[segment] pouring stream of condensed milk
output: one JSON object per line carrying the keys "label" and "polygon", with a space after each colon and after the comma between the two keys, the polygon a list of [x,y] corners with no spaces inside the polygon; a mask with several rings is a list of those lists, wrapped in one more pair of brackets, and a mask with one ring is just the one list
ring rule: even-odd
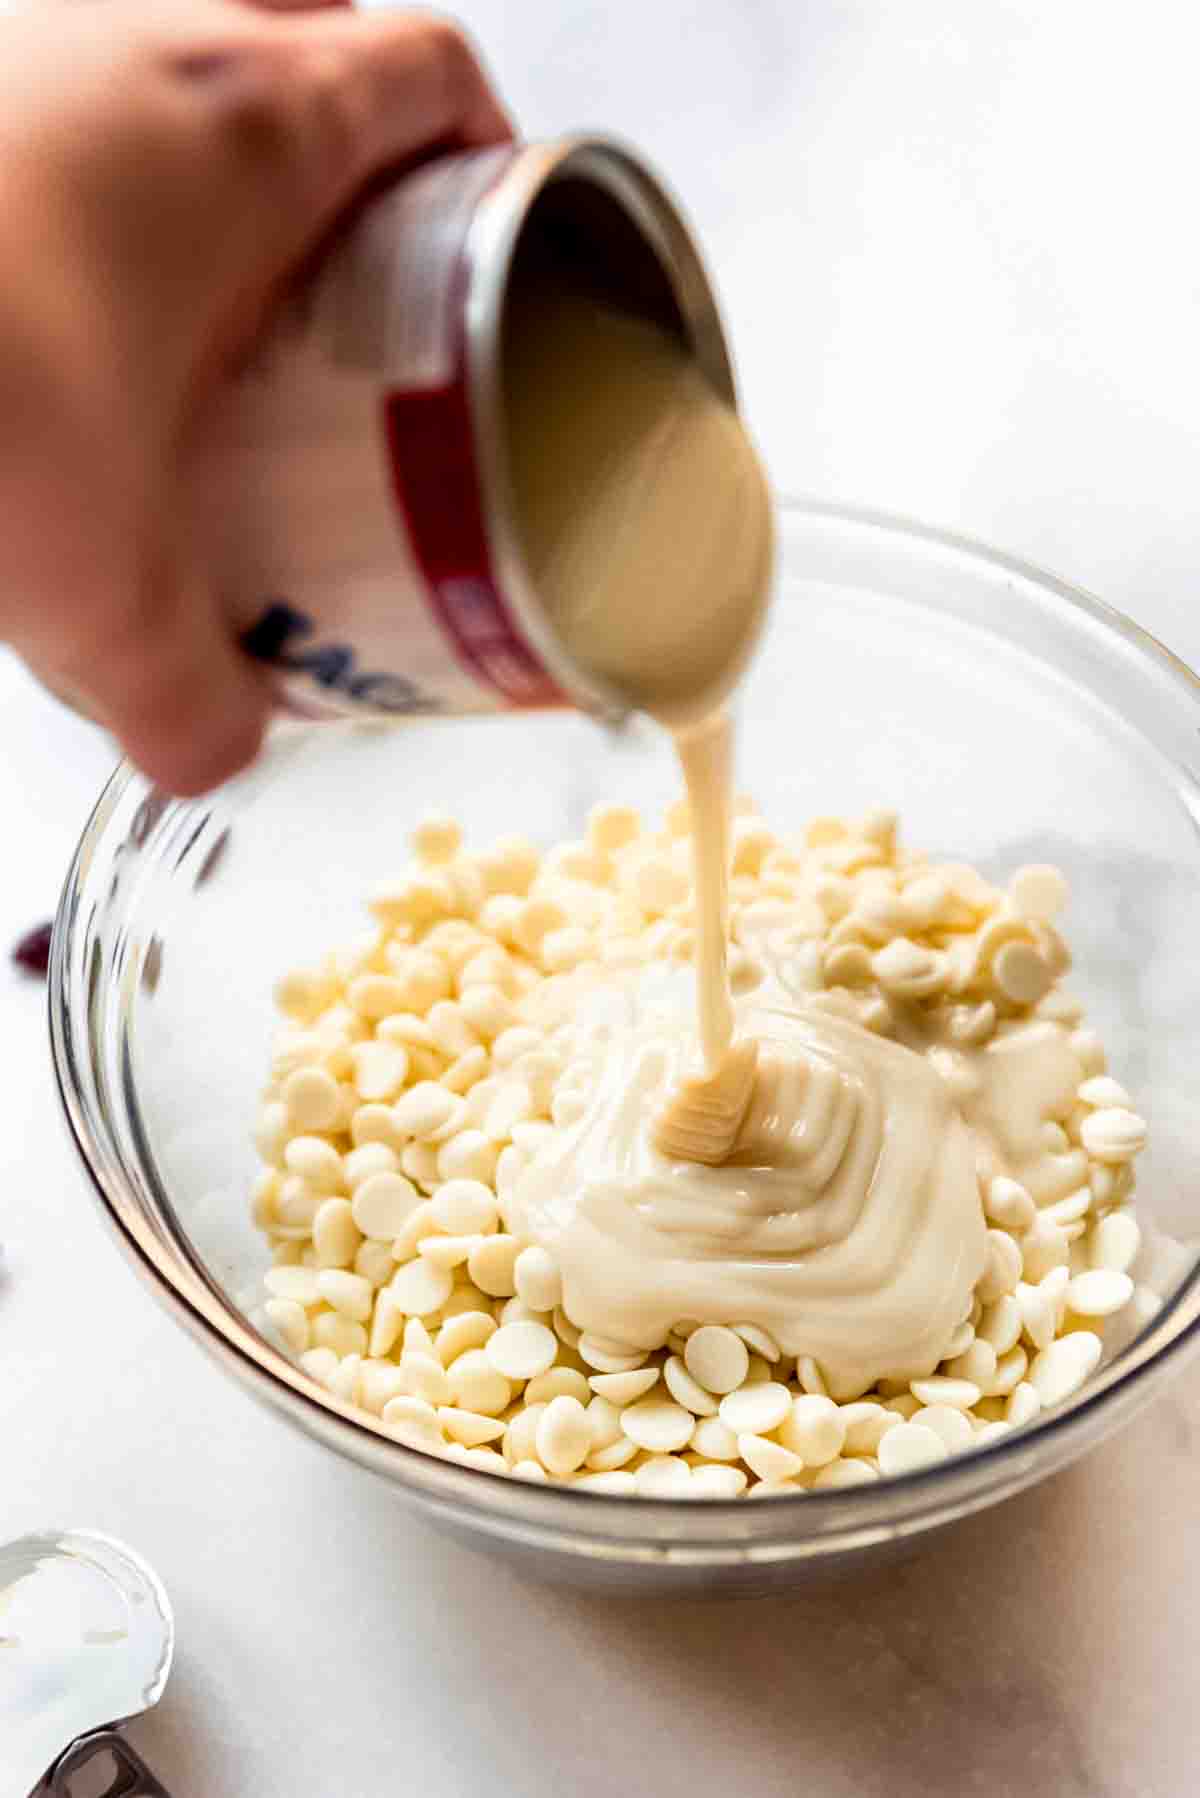
{"label": "pouring stream of condensed milk", "polygon": [[693,828],[698,1025],[706,1073],[719,1082],[733,1046],[733,1010],[726,968],[728,835],[732,766],[732,728],[720,705],[739,673],[765,612],[772,567],[773,523],[769,491],[758,457],[733,408],[716,394],[683,344],[661,328],[559,287],[518,296],[509,322],[508,389],[511,469],[529,560],[557,633],[578,662],[616,684],[673,733],[687,788]]}
{"label": "pouring stream of condensed milk", "polygon": [[646,1349],[660,1345],[677,1318],[761,1324],[786,1350],[823,1356],[833,1388],[859,1389],[880,1370],[932,1370],[968,1307],[987,1252],[972,1138],[947,1086],[923,1054],[806,1007],[782,983],[735,1001],[727,968],[732,729],[721,707],[747,658],[767,604],[774,530],[769,492],[756,453],[735,412],[710,386],[683,344],[657,325],[613,311],[563,286],[519,298],[508,320],[509,467],[527,560],[557,634],[577,661],[621,690],[673,733],[686,782],[692,831],[695,1022],[626,994],[620,1020],[577,1032],[588,1107],[527,1169],[515,1199],[521,1228],[550,1248],[563,1272],[564,1307],[575,1326]]}

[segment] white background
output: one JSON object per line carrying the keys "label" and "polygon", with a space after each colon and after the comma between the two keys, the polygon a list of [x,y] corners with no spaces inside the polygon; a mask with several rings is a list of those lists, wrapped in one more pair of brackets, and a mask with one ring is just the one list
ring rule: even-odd
{"label": "white background", "polygon": [[[1200,1382],[1188,1375],[1129,1430],[1051,1486],[973,1522],[902,1569],[772,1605],[600,1601],[533,1587],[428,1535],[370,1483],[259,1413],[200,1357],[142,1292],[102,1234],[53,1105],[40,988],[0,971],[0,1232],[9,1256],[0,1298],[0,1537],[55,1520],[123,1534],[155,1561],[177,1604],[181,1652],[166,1701],[132,1733],[177,1798],[364,1798],[378,1791],[596,1798],[632,1793],[870,1798],[1030,1792],[1041,1798],[1181,1798],[1194,1790],[1200,1731],[1194,1694]],[[644,146],[678,189],[706,241],[733,330],[747,410],[779,487],[874,504],[973,532],[1052,566],[1123,607],[1193,662],[1199,661],[1200,244],[1195,201],[1200,152],[1195,30],[1183,1],[875,0],[611,0],[474,0],[464,11],[527,133],[606,126]],[[2,661],[0,944],[51,910],[69,851],[111,757],[105,745]]]}

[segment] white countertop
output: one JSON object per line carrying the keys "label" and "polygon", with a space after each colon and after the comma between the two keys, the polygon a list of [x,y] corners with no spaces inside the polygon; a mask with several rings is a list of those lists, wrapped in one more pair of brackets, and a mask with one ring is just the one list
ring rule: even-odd
{"label": "white countertop", "polygon": [[[0,966],[0,1066],[8,1127],[0,1138],[0,1468],[0,1538],[55,1521],[113,1531],[152,1559],[176,1603],[180,1652],[166,1699],[130,1733],[176,1798],[365,1798],[378,1791],[523,1798],[698,1797],[811,1798],[1187,1798],[1200,1760],[1196,1559],[1200,1544],[1200,1368],[1186,1374],[1130,1428],[1045,1488],[973,1520],[902,1567],[770,1604],[604,1600],[532,1586],[428,1533],[370,1481],[260,1412],[185,1340],[137,1283],[104,1234],[58,1117],[45,1035],[43,989]],[[746,404],[779,486],[877,505],[976,533],[1080,580],[1200,663],[1200,241],[1193,227],[1200,130],[1194,95],[1196,28],[1173,0],[1122,8],[1080,3],[810,0],[661,0],[638,6],[474,0],[465,10],[529,133],[602,123],[645,145],[676,184],[708,243],[738,348]],[[0,658],[0,798],[11,841],[0,886],[0,949],[52,909],[65,863],[111,752]]]}

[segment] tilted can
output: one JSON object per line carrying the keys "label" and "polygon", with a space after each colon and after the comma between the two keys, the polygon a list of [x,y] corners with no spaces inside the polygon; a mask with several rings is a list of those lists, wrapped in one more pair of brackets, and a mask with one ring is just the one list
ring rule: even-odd
{"label": "tilted can", "polygon": [[248,651],[278,670],[288,702],[304,714],[454,714],[574,705],[614,718],[630,708],[622,695],[574,664],[557,641],[522,554],[506,467],[502,412],[503,317],[510,284],[546,253],[584,269],[594,292],[675,332],[721,397],[734,403],[733,373],[712,290],[690,232],[660,184],[629,151],[603,138],[580,137],[445,156],[410,174],[359,210],[312,275],[285,301],[251,364],[234,381],[207,445],[201,524],[219,592]]}

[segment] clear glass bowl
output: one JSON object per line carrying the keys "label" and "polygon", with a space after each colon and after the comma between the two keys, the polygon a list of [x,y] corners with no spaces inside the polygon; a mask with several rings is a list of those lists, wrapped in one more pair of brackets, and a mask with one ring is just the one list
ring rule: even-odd
{"label": "clear glass bowl", "polygon": [[431,802],[456,810],[476,842],[516,828],[546,841],[578,832],[588,807],[603,795],[658,809],[678,792],[669,746],[646,724],[610,736],[585,718],[564,715],[381,727],[281,727],[254,771],[202,803],[169,801],[125,767],[109,783],[83,836],[58,913],[51,968],[52,1041],[68,1121],[117,1238],[170,1311],[235,1378],[301,1428],[391,1483],[399,1496],[475,1544],[529,1558],[537,1570],[636,1586],[769,1587],[896,1545],[1011,1494],[1063,1465],[1147,1400],[1198,1332],[1197,1089],[1200,1084],[1200,682],[1129,621],[1045,574],[972,544],[886,518],[799,504],[783,508],[779,592],[766,642],[741,696],[740,780],[779,829],[797,827],[812,814],[898,805],[908,842],[975,863],[999,880],[1024,861],[1058,862],[1072,878],[1073,981],[1152,1128],[1138,1176],[1141,1211],[1168,1237],[1149,1249],[1142,1275],[1165,1301],[1137,1339],[1115,1345],[1081,1396],[1030,1427],[929,1470],[872,1485],[754,1502],[629,1499],[526,1484],[428,1457],[396,1442],[294,1368],[254,1326],[267,1250],[248,1220],[252,1123],[266,1064],[274,976],[359,932],[366,888],[402,861],[410,821]]}

